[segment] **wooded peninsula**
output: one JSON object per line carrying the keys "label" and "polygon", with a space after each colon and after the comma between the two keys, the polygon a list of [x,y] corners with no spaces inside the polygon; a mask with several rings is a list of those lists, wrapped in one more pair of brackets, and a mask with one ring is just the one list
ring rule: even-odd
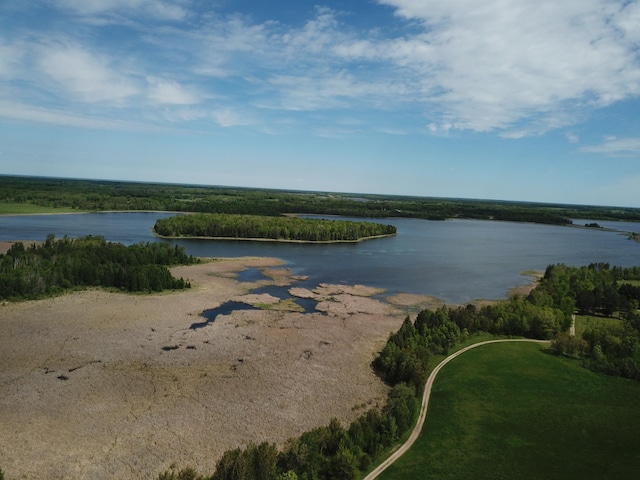
{"label": "wooded peninsula", "polygon": [[354,242],[366,239],[392,235],[396,235],[396,227],[377,223],[313,218],[282,217],[247,215],[215,214],[194,214],[192,215],[181,215],[157,220],[154,227],[154,233],[159,236],[171,238],[182,237],[228,238],[239,239],[260,239],[278,241],[320,242]]}
{"label": "wooded peninsula", "polygon": [[0,254],[0,300],[17,300],[34,299],[63,293],[73,289],[93,287],[107,287],[129,292],[159,292],[166,289],[180,289],[189,288],[190,284],[181,278],[177,279],[172,276],[168,267],[178,265],[187,265],[200,262],[197,258],[186,254],[183,247],[175,246],[159,242],[139,244],[127,246],[118,243],[108,242],[102,236],[90,236],[73,239],[68,238],[56,239],[53,235],[49,235],[44,243],[33,243],[27,247],[21,242],[15,242],[5,255]]}

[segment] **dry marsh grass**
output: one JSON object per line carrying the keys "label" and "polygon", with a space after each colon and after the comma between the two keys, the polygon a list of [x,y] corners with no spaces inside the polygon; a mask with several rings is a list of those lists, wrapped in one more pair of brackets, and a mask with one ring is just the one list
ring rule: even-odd
{"label": "dry marsh grass", "polygon": [[276,285],[289,285],[293,280],[278,260],[262,258],[223,260],[173,269],[174,275],[190,280],[192,290],[154,295],[133,295],[90,290],[37,301],[0,304],[0,465],[8,478],[40,479],[153,479],[173,463],[211,473],[223,451],[254,441],[282,442],[318,425],[327,424],[333,416],[347,423],[362,413],[360,406],[384,402],[386,388],[369,367],[374,355],[402,322],[404,311],[371,297],[370,289],[323,286],[315,293],[325,299],[325,314],[270,310],[245,310],[219,317],[205,328],[189,329],[192,324],[203,321],[199,314],[231,299],[240,300],[252,284],[237,282],[235,273],[246,268],[260,268]]}

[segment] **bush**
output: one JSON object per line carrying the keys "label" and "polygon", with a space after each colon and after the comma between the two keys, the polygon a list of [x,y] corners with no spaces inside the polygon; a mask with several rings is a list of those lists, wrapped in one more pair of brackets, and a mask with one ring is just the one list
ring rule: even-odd
{"label": "bush", "polygon": [[[177,472],[173,465],[170,469],[163,473],[158,476],[158,480],[205,480],[205,478],[197,474],[195,470],[189,467],[183,469]],[[3,480],[1,476],[0,480]]]}

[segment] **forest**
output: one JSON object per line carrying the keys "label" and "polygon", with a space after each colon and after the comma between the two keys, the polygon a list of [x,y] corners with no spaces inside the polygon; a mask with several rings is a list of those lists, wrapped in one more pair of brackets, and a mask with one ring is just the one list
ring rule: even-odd
{"label": "forest", "polygon": [[50,234],[45,241],[39,244],[33,243],[26,248],[22,242],[14,243],[7,253],[0,256],[0,300],[19,300],[40,298],[45,296],[59,294],[71,289],[94,287],[109,287],[129,292],[157,292],[166,289],[182,289],[191,287],[189,283],[173,277],[167,267],[174,265],[198,263],[198,259],[186,255],[183,248],[159,242],[126,246],[117,243],[107,242],[102,236],[90,236],[73,239],[65,238],[57,239]]}
{"label": "forest", "polygon": [[77,211],[120,211],[143,210],[264,215],[277,216],[290,213],[355,216],[373,218],[400,217],[442,220],[449,218],[487,219],[554,224],[572,224],[571,218],[640,221],[640,209],[631,208],[549,204],[487,200],[438,198],[426,196],[403,196],[295,191],[192,185],[182,185],[34,177],[0,176],[0,204],[13,205],[31,205],[49,208],[65,208]]}
{"label": "forest", "polygon": [[638,308],[640,301],[640,287],[637,283],[640,278],[640,267],[626,268],[611,267],[605,263],[596,263],[580,268],[557,265],[548,267],[538,297],[538,302],[562,302],[562,308],[567,310],[573,307],[577,313],[596,315],[604,320],[595,326],[584,331],[580,337],[561,332],[553,339],[552,348],[556,354],[573,356],[579,358],[584,366],[592,370],[610,375],[619,376],[640,381],[640,315]]}
{"label": "forest", "polygon": [[349,241],[355,241],[378,236],[395,235],[396,227],[377,223],[340,220],[312,219],[307,218],[220,214],[194,214],[192,215],[180,215],[157,220],[154,227],[154,232],[158,235],[164,237],[213,237],[255,239],[268,239],[282,241],[328,242]]}
{"label": "forest", "polygon": [[[463,306],[421,311],[413,321],[408,316],[399,330],[392,334],[371,365],[375,371],[391,388],[384,406],[371,409],[346,427],[334,418],[327,426],[318,427],[288,441],[282,449],[270,443],[254,444],[224,452],[212,476],[201,476],[193,468],[173,469],[159,475],[158,480],[228,480],[253,479],[288,480],[353,479],[360,478],[375,464],[379,463],[413,426],[419,410],[423,388],[431,368],[434,357],[444,355],[474,334],[485,332],[500,336],[513,336],[552,340],[550,351],[558,355],[571,355],[579,358],[584,367],[607,374],[622,376],[640,381],[640,315],[638,311],[640,288],[632,285],[640,279],[640,267],[627,268],[611,267],[607,264],[595,263],[585,267],[571,267],[561,264],[549,266],[537,287],[528,296],[518,296],[479,308],[471,304]],[[622,325],[613,322],[610,327],[599,327],[585,331],[581,339],[567,335],[574,313],[584,308],[602,315],[610,314],[613,308],[622,320]]]}

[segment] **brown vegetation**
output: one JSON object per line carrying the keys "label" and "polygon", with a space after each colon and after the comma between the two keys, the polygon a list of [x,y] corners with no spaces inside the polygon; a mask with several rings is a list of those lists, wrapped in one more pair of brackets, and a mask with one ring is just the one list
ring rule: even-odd
{"label": "brown vegetation", "polygon": [[[232,299],[242,301],[249,287],[270,283],[288,285],[294,280],[276,259],[246,258],[173,268],[174,275],[191,281],[192,290],[152,295],[133,295],[90,290],[49,299],[0,305],[0,463],[7,478],[124,479],[154,478],[174,462],[209,472],[224,451],[254,441],[282,442],[313,427],[327,424],[333,416],[347,423],[360,414],[363,406],[384,402],[387,389],[373,373],[369,364],[391,333],[399,328],[404,312],[372,298],[371,289],[324,285],[310,295],[322,296],[325,315],[272,310],[246,310],[219,317],[210,325],[193,331],[190,326],[203,320],[198,314]],[[249,284],[236,281],[236,272],[251,267],[260,269],[273,280]],[[246,297],[246,303],[268,303],[269,299]]]}

